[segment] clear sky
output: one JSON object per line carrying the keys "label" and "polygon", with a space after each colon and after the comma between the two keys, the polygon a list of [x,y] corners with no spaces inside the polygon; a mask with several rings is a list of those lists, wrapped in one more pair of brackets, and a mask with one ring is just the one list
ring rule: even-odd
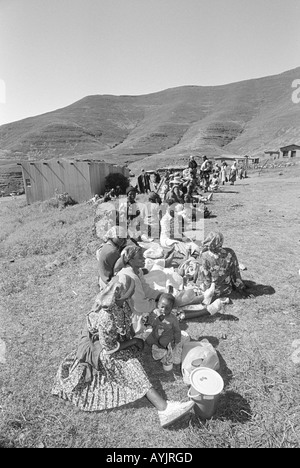
{"label": "clear sky", "polygon": [[183,85],[217,85],[281,73],[300,66],[300,0],[0,0],[0,125],[6,123],[47,112],[66,106],[88,95],[96,94],[131,95],[146,94]]}

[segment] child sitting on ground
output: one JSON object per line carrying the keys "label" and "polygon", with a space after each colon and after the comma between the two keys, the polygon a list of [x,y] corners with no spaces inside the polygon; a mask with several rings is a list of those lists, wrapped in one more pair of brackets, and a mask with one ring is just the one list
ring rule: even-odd
{"label": "child sitting on ground", "polygon": [[152,346],[152,355],[155,360],[164,359],[170,362],[172,352],[172,348],[178,348],[181,342],[181,331],[177,317],[172,312],[175,302],[175,297],[169,293],[162,293],[159,299],[157,313],[158,315],[153,322],[152,331],[146,339],[146,343],[150,346]]}
{"label": "child sitting on ground", "polygon": [[219,189],[219,179],[216,173],[212,177],[212,179],[208,188],[209,191],[214,192],[218,191]]}

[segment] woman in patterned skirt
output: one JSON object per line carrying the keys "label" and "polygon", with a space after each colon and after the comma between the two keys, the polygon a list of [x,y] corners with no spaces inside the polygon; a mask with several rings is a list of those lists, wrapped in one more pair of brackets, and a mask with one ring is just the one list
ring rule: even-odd
{"label": "woman in patterned skirt", "polygon": [[134,292],[135,286],[134,281],[128,276],[123,275],[122,279],[117,276],[112,279],[104,291],[98,294],[93,308],[87,315],[86,322],[77,351],[70,354],[61,364],[57,373],[52,391],[53,394],[71,402],[83,411],[99,411],[119,407],[146,396],[157,409],[161,425],[164,427],[170,424],[189,411],[193,405],[192,401],[182,403],[167,401],[159,395],[150,382],[143,368],[143,361],[141,352],[144,346],[143,340],[133,337],[131,323],[132,314],[127,302]]}

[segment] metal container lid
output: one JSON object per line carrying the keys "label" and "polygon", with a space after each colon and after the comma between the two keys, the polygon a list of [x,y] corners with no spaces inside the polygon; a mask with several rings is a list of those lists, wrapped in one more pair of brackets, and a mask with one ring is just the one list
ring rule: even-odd
{"label": "metal container lid", "polygon": [[222,391],[224,386],[224,382],[221,376],[217,372],[212,369],[204,367],[198,367],[191,372],[190,379],[191,384],[195,390],[199,392],[200,394],[205,395],[211,396],[218,395]]}

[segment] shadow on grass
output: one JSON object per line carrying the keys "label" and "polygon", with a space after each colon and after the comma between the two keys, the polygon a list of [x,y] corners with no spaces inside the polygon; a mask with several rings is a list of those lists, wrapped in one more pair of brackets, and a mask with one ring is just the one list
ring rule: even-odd
{"label": "shadow on grass", "polygon": [[246,399],[239,394],[232,391],[228,391],[221,395],[218,404],[216,412],[213,417],[215,419],[229,420],[235,423],[244,423],[248,422],[251,418],[252,411],[250,406]]}
{"label": "shadow on grass", "polygon": [[225,313],[217,313],[213,315],[211,315],[207,313],[207,315],[204,315],[199,317],[189,318],[184,321],[180,322],[180,326],[181,330],[186,330],[188,327],[187,323],[191,322],[192,323],[213,323],[217,321],[239,321],[239,318],[234,315]]}
{"label": "shadow on grass", "polygon": [[232,191],[230,190],[228,191],[222,191],[222,193],[227,194],[227,193],[231,194],[234,193],[232,194],[237,194],[241,192],[236,191]]}
{"label": "shadow on grass", "polygon": [[[247,288],[246,290],[247,294],[251,297],[251,296],[256,297],[266,295],[271,295],[275,293],[276,292],[274,288],[272,286],[268,285],[259,284],[249,280],[244,280],[244,282]],[[245,299],[246,297],[242,294],[237,291],[234,290],[230,295],[230,299]]]}
{"label": "shadow on grass", "polygon": [[[226,362],[218,350],[217,352],[220,364],[220,368],[217,372],[222,376],[224,383],[224,393],[221,394],[217,403],[216,410],[212,418],[215,419],[229,420],[236,423],[245,423],[251,419],[251,408],[246,399],[236,392],[230,391],[226,391],[226,389],[233,377],[233,373],[226,363]],[[213,336],[202,336],[200,339],[206,338],[215,348],[219,344],[219,340]],[[199,419],[204,419],[196,411],[195,414]]]}

